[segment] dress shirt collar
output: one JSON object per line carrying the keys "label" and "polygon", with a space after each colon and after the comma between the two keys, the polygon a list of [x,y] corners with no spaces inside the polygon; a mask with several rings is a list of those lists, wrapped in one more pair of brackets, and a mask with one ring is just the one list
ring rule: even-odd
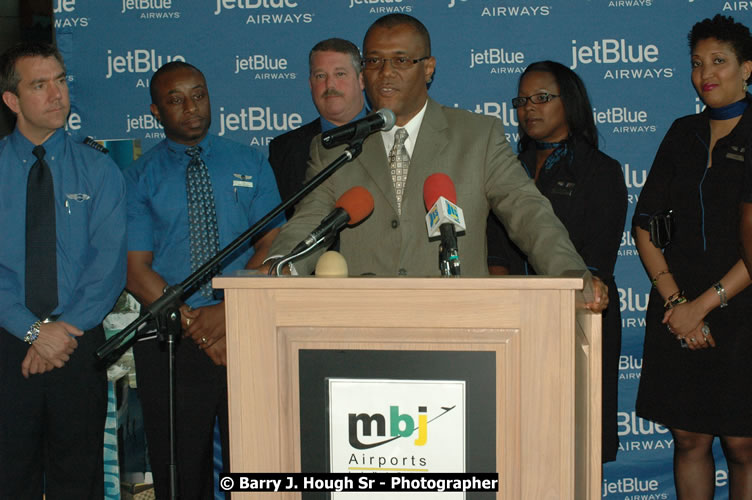
{"label": "dress shirt collar", "polygon": [[[320,116],[321,132],[326,132],[330,130],[338,127],[338,126],[329,121],[322,116]],[[364,118],[368,114],[369,110],[364,106],[358,114],[349,121],[352,122]]]}
{"label": "dress shirt collar", "polygon": [[392,149],[396,132],[400,128],[404,128],[408,132],[408,137],[404,144],[410,157],[412,157],[413,153],[420,129],[427,107],[428,99],[426,99],[426,102],[422,108],[408,123],[401,127],[396,125],[388,131],[382,131],[381,133],[387,157]]}
{"label": "dress shirt collar", "polygon": [[[16,128],[10,136],[10,142],[17,154],[22,160],[26,160],[27,168],[29,168],[36,162],[36,158],[32,152],[36,145],[30,141]],[[62,154],[64,146],[64,136],[66,133],[62,128],[55,131],[42,145],[45,149],[45,159],[50,158]]]}
{"label": "dress shirt collar", "polygon": [[[179,163],[183,163],[187,166],[191,158],[186,153],[186,151],[190,146],[178,143],[168,138],[166,139],[167,148],[170,153]],[[201,154],[203,159],[211,154],[212,142],[210,139],[210,134],[208,134],[196,145],[200,146],[202,150]]]}

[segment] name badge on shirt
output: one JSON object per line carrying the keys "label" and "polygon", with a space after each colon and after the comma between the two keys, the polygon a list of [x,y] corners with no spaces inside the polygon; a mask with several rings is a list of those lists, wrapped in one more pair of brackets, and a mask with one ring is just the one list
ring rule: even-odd
{"label": "name badge on shirt", "polygon": [[726,154],[726,158],[744,162],[744,158],[745,148],[736,146],[730,146],[731,151]]}
{"label": "name badge on shirt", "polygon": [[552,194],[571,196],[573,192],[576,185],[574,182],[562,181],[557,181],[555,185],[551,189]]}
{"label": "name badge on shirt", "polygon": [[233,174],[236,179],[233,182],[233,187],[243,187],[252,188],[254,185],[252,181],[251,182],[252,177],[251,175],[247,175],[235,173]]}
{"label": "name badge on shirt", "polygon": [[80,203],[81,202],[86,201],[90,199],[90,195],[83,193],[70,193],[65,196],[70,200],[75,201]]}

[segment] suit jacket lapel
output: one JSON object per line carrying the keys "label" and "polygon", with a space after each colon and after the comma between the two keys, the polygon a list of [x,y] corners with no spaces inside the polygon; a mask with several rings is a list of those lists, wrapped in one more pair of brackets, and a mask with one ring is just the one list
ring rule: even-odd
{"label": "suit jacket lapel", "polygon": [[[364,144],[363,151],[356,161],[371,178],[375,187],[379,190],[382,196],[390,205],[396,213],[396,197],[383,142],[380,133],[375,133],[366,139]],[[371,193],[376,197],[377,193]]]}
{"label": "suit jacket lapel", "polygon": [[[408,175],[405,196],[408,204],[418,203],[423,207],[423,186],[427,177],[438,171],[437,167],[442,164],[440,159],[448,142],[447,134],[448,124],[440,106],[437,102],[429,98],[427,108],[423,119],[410,163],[410,169]],[[403,199],[403,210],[406,203]]]}

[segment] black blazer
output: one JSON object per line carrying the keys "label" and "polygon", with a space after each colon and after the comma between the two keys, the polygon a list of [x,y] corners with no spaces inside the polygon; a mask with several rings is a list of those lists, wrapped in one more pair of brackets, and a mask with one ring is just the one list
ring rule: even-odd
{"label": "black blazer", "polygon": [[[285,200],[300,190],[304,183],[310,151],[310,144],[314,137],[321,133],[321,125],[320,118],[316,119],[296,129],[276,137],[269,143],[269,160],[275,175],[281,199]],[[295,210],[291,208],[286,211],[286,216],[289,220]]]}

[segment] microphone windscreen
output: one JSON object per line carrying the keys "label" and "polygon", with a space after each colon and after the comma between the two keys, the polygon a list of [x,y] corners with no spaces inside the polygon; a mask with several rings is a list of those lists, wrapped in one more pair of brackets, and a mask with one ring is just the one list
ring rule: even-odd
{"label": "microphone windscreen", "polygon": [[425,180],[423,190],[424,202],[426,210],[430,210],[440,196],[442,196],[454,204],[456,204],[456,192],[454,184],[448,175],[441,173],[434,173]]}
{"label": "microphone windscreen", "polygon": [[396,116],[393,111],[387,108],[383,108],[375,112],[380,115],[384,121],[384,124],[381,129],[383,131],[388,131],[392,129],[396,123]]}
{"label": "microphone windscreen", "polygon": [[365,188],[361,186],[354,186],[340,196],[334,207],[344,209],[350,217],[348,224],[353,225],[358,223],[367,217],[374,210],[374,201],[370,192]]}
{"label": "microphone windscreen", "polygon": [[315,267],[315,277],[348,277],[348,267],[345,258],[339,253],[335,251],[326,251],[318,260]]}

